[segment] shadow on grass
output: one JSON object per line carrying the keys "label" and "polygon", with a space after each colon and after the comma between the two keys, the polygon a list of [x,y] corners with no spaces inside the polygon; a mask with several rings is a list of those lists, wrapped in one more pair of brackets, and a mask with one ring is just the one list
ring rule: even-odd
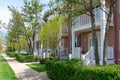
{"label": "shadow on grass", "polygon": [[45,72],[46,71],[45,66],[45,64],[27,64],[27,66],[28,66],[35,70],[39,72]]}

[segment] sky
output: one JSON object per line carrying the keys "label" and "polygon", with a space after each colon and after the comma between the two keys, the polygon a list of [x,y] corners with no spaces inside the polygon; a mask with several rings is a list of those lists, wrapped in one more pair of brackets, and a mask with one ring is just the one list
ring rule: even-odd
{"label": "sky", "polygon": [[[20,11],[21,11],[21,7],[23,7],[24,0],[0,0],[0,19],[2,22],[7,24],[8,23],[10,18],[11,18],[11,13],[8,8],[7,6],[13,6],[19,10]],[[48,0],[39,0],[42,2],[40,3],[46,4],[50,1]],[[1,30],[3,34],[7,32],[6,31],[4,28],[0,28],[0,32]],[[46,11],[48,9],[46,6],[43,11]]]}

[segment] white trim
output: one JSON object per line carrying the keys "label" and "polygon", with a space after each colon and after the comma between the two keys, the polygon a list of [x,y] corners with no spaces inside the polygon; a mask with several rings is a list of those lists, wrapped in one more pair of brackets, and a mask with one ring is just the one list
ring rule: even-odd
{"label": "white trim", "polygon": [[74,57],[74,53],[75,45],[75,34],[72,30],[72,59]]}

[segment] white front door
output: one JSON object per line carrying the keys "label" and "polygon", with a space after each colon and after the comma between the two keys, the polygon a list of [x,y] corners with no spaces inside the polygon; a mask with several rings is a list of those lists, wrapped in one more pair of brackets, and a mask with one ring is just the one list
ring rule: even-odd
{"label": "white front door", "polygon": [[92,48],[92,37],[88,37],[88,47],[89,55],[89,59],[92,59],[91,46]]}
{"label": "white front door", "polygon": [[[92,37],[88,37],[88,51],[90,51],[89,55],[89,59],[94,59],[94,55],[92,49],[91,51],[92,45]],[[100,36],[97,36],[98,42],[98,48],[99,58],[100,56]]]}

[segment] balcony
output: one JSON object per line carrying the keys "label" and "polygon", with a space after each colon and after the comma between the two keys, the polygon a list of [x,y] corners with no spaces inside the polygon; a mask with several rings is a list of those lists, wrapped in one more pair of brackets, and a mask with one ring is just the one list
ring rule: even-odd
{"label": "balcony", "polygon": [[[90,29],[91,27],[91,23],[90,16],[85,14],[82,14],[82,15],[75,17],[75,18],[72,24],[74,24],[72,26],[72,30],[75,31],[87,29]],[[103,16],[103,12],[100,8],[96,8],[95,11],[95,23],[97,27],[101,25],[104,21],[105,21],[107,20],[103,20],[104,14]],[[111,22],[110,26],[113,26],[113,17],[112,15]],[[108,12],[109,10],[109,8],[104,9]]]}
{"label": "balcony", "polygon": [[68,26],[63,26],[62,29],[62,36],[68,36]]}

